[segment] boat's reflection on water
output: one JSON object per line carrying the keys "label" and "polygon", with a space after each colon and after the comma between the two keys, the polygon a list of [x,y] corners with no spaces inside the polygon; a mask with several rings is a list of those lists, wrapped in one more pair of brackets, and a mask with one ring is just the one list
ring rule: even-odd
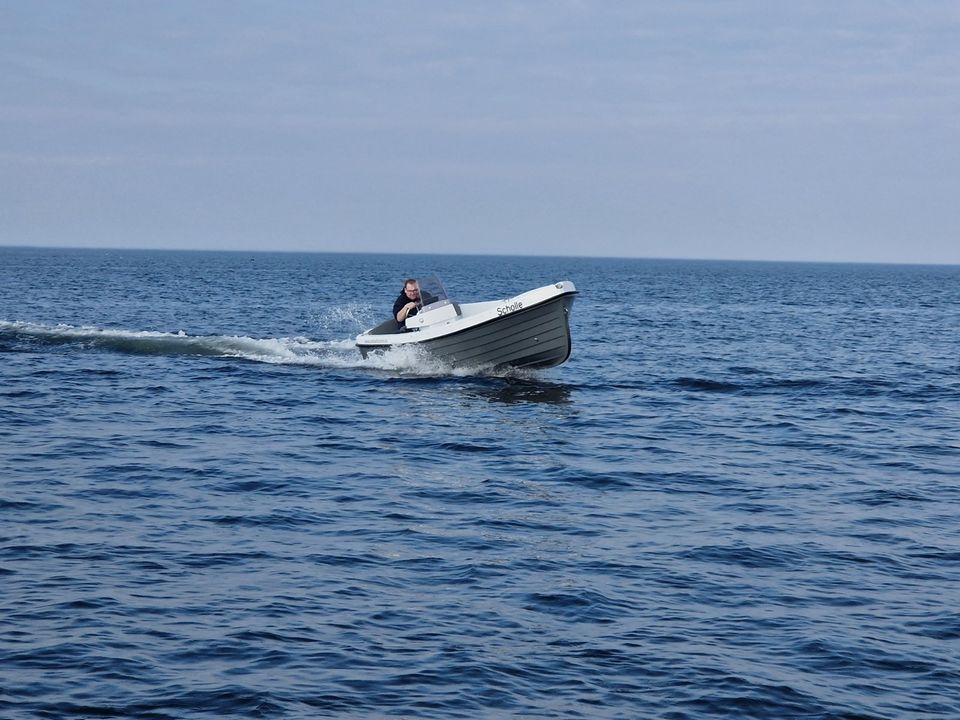
{"label": "boat's reflection on water", "polygon": [[546,381],[522,378],[491,378],[489,382],[473,385],[469,388],[468,393],[474,397],[507,404],[534,403],[564,405],[572,402],[571,396],[574,386]]}

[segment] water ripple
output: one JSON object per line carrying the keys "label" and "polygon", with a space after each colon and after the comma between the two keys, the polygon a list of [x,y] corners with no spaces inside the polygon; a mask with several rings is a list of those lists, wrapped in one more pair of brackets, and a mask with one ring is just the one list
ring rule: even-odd
{"label": "water ripple", "polygon": [[960,493],[958,489],[960,278],[951,269],[469,258],[430,258],[456,284],[505,294],[543,275],[571,276],[583,290],[573,313],[574,354],[565,366],[545,373],[463,373],[401,357],[378,363],[362,361],[349,338],[376,313],[315,278],[354,278],[360,297],[379,298],[382,276],[406,277],[411,258],[0,250],[10,270],[0,288],[0,658],[0,716],[14,718],[372,718],[792,718],[898,720],[960,717],[957,643],[960,638]]}

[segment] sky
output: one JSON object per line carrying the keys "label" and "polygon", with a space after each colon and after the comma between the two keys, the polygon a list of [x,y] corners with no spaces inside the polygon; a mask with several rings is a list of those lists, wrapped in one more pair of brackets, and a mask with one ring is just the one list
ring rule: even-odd
{"label": "sky", "polygon": [[368,1],[0,0],[0,245],[600,256],[931,263],[960,263],[960,3],[955,0],[720,0]]}

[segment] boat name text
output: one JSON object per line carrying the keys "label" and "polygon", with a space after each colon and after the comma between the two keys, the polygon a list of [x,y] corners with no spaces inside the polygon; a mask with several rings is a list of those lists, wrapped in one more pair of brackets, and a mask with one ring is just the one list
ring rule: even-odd
{"label": "boat name text", "polygon": [[513,303],[502,307],[498,307],[497,310],[498,315],[501,316],[514,312],[523,308],[523,304],[522,301],[517,301]]}

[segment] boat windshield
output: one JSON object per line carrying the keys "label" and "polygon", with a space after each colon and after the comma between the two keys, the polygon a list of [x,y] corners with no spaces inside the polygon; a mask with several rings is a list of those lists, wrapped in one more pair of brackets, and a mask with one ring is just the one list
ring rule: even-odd
{"label": "boat windshield", "polygon": [[432,310],[450,304],[445,288],[437,275],[432,274],[422,278],[418,278],[417,282],[420,290],[421,312]]}

